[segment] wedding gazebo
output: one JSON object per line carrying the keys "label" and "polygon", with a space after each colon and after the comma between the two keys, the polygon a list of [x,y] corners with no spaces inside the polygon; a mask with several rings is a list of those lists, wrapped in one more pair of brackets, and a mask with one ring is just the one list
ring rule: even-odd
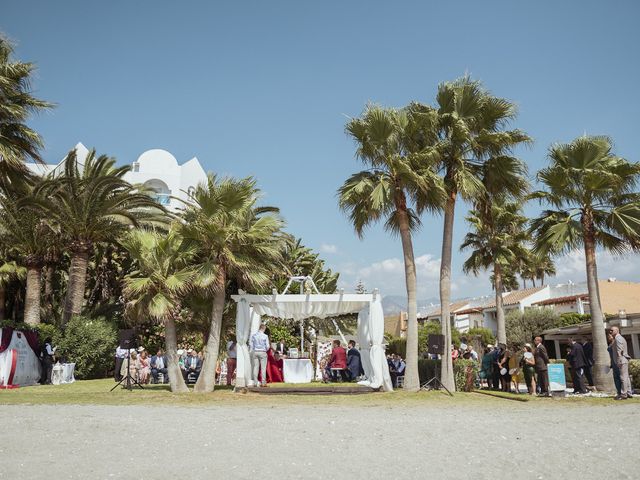
{"label": "wedding gazebo", "polygon": [[236,327],[237,354],[236,377],[236,388],[252,386],[251,364],[248,343],[250,336],[258,330],[263,316],[301,321],[308,318],[331,318],[346,314],[358,313],[357,326],[357,337],[360,348],[361,359],[366,379],[357,383],[376,389],[381,388],[385,391],[393,391],[383,345],[384,335],[384,316],[380,293],[376,290],[370,294],[346,294],[342,292],[335,294],[304,293],[300,294],[286,294],[286,288],[284,293],[280,294],[275,291],[270,295],[249,294],[241,291],[231,297],[237,304]]}

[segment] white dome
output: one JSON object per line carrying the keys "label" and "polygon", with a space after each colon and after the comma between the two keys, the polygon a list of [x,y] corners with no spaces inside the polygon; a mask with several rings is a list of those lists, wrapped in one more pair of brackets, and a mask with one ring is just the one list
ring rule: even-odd
{"label": "white dome", "polygon": [[174,168],[178,166],[178,163],[175,157],[168,151],[160,149],[151,149],[141,154],[136,162],[140,165],[140,170],[148,169],[157,170],[162,170],[166,168]]}

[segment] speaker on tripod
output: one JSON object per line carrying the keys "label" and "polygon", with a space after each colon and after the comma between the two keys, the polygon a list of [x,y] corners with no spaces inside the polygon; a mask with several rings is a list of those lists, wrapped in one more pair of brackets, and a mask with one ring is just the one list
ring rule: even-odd
{"label": "speaker on tripod", "polygon": [[[427,339],[428,345],[428,353],[432,355],[440,355],[441,357],[445,355],[444,335],[440,334],[430,334]],[[434,376],[423,384],[421,385],[421,389],[426,391],[430,390],[443,388],[449,395],[453,395],[442,383],[439,375],[440,373],[438,368],[436,367],[434,372]]]}

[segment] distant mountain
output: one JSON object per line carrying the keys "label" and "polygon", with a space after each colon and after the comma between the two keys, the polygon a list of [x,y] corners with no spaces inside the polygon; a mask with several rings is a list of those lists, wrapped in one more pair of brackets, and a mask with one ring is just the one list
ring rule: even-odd
{"label": "distant mountain", "polygon": [[[382,303],[385,316],[386,315],[394,315],[407,310],[407,301],[406,297],[399,295],[390,295],[382,297]],[[417,301],[418,308],[418,312],[431,310],[433,306],[439,303],[439,298],[430,298]]]}

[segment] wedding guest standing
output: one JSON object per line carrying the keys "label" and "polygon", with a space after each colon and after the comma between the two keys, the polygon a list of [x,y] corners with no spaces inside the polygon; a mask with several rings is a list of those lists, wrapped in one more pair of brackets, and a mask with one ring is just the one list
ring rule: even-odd
{"label": "wedding guest standing", "polygon": [[535,375],[535,361],[532,347],[528,342],[524,347],[524,353],[521,362],[521,366],[527,388],[529,395],[532,395],[536,393]]}
{"label": "wedding guest standing", "polygon": [[41,384],[51,384],[55,350],[58,348],[56,347],[52,347],[52,340],[50,337],[46,337],[44,344],[44,347],[42,352],[43,374],[41,380]]}
{"label": "wedding guest standing", "polygon": [[541,336],[537,336],[534,340],[535,345],[536,345],[534,353],[535,364],[535,368],[537,376],[538,385],[540,389],[540,394],[543,396],[550,396],[549,387],[548,366],[549,360],[546,348],[543,344]]}
{"label": "wedding guest standing", "polygon": [[611,368],[613,374],[614,382],[617,394],[616,398],[621,396],[622,392],[622,384],[620,376],[620,372],[618,367],[614,359],[613,348],[615,348],[614,337],[610,332],[607,336],[608,344],[608,351],[610,356]]}
{"label": "wedding guest standing", "polygon": [[362,365],[360,352],[356,349],[356,345],[355,341],[351,340],[348,343],[347,360],[348,368],[351,380],[354,381],[359,377],[364,374]]}
{"label": "wedding guest standing", "polygon": [[568,358],[571,368],[572,377],[574,388],[574,393],[579,394],[587,393],[587,390],[584,384],[584,369],[587,363],[587,360],[584,353],[582,345],[573,338],[570,338],[571,348]]}
{"label": "wedding guest standing", "polygon": [[267,362],[267,352],[270,347],[269,344],[269,339],[265,332],[266,330],[266,325],[262,324],[257,332],[252,335],[250,342],[252,356],[253,370],[253,380],[256,385],[260,385],[266,388],[267,376],[266,378]]}
{"label": "wedding guest standing", "polygon": [[628,347],[626,339],[620,334],[618,327],[611,327],[611,333],[614,338],[612,350],[614,361],[618,367],[621,381],[621,394],[615,398],[618,400],[623,400],[632,396],[632,389],[629,374],[629,359],[631,358],[628,353]]}
{"label": "wedding guest standing", "polygon": [[232,385],[232,380],[235,379],[237,363],[237,345],[235,341],[229,341],[227,344],[227,366],[226,385]]}
{"label": "wedding guest standing", "polygon": [[129,353],[129,350],[118,346],[115,352],[115,362],[114,379],[117,383],[122,379],[121,371],[122,365]]}

